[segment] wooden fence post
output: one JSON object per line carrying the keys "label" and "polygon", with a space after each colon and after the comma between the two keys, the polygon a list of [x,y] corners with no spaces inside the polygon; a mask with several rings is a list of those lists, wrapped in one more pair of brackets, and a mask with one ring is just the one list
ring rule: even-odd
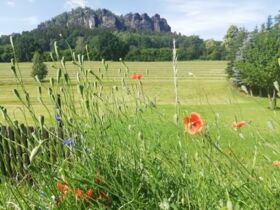
{"label": "wooden fence post", "polygon": [[14,137],[15,137],[14,141],[16,145],[15,144],[16,154],[17,170],[17,174],[23,176],[24,174],[24,165],[23,158],[22,145],[23,147],[21,136],[21,131],[18,123],[16,120],[14,130]]}
{"label": "wooden fence post", "polygon": [[2,132],[2,126],[0,126],[0,161],[1,173],[5,176],[7,176],[7,173],[5,168],[4,155],[4,139],[5,137],[3,133]]}
{"label": "wooden fence post", "polygon": [[[34,140],[32,133],[44,140],[47,140],[43,147],[40,149],[42,157],[50,164],[56,162],[58,157],[65,158],[65,147],[63,143],[64,134],[63,125],[61,121],[57,122],[56,128],[51,128],[48,130],[42,125],[36,128],[32,127],[28,127],[23,124],[19,125],[17,121],[16,121],[13,126],[4,126],[0,125],[0,172],[3,176],[21,178],[28,174],[28,166],[30,165],[30,161],[29,152],[36,146]],[[60,99],[58,99],[59,104]]]}
{"label": "wooden fence post", "polygon": [[25,125],[23,124],[20,125],[21,133],[21,139],[24,147],[23,156],[23,160],[25,164],[25,166],[29,166],[30,164],[30,162],[28,150],[28,143],[27,138],[28,140],[27,133],[27,129]]}
{"label": "wooden fence post", "polygon": [[10,150],[9,143],[7,139],[7,129],[5,126],[2,126],[1,128],[1,132],[3,136],[4,137],[6,137],[6,138],[3,138],[4,151],[4,155],[5,159],[4,160],[6,164],[6,168],[9,176],[12,177],[12,169],[11,165]]}

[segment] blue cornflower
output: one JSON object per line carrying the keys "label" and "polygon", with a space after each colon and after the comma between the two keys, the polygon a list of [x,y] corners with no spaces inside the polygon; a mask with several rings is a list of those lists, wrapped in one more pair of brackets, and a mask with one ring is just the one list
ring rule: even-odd
{"label": "blue cornflower", "polygon": [[72,146],[74,145],[74,140],[70,138],[66,139],[64,139],[63,144],[71,147]]}
{"label": "blue cornflower", "polygon": [[60,115],[56,115],[55,118],[55,119],[57,122],[61,122],[61,120],[62,120]]}

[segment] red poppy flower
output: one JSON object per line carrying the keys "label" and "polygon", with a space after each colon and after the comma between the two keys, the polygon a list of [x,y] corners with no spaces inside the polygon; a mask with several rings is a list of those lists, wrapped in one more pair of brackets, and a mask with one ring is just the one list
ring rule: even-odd
{"label": "red poppy flower", "polygon": [[91,197],[93,193],[93,189],[89,189],[86,193],[85,200],[88,201],[89,201],[89,200]]}
{"label": "red poppy flower", "polygon": [[57,186],[58,191],[64,194],[66,194],[68,190],[68,185],[65,183],[63,183],[59,180],[58,179]]}
{"label": "red poppy flower", "polygon": [[184,128],[186,133],[187,131],[189,134],[193,135],[201,131],[202,130],[203,122],[199,114],[194,112],[192,112],[189,117],[184,117],[183,122]]}
{"label": "red poppy flower", "polygon": [[136,73],[132,74],[131,78],[134,80],[141,80],[142,76],[142,74],[139,74]]}
{"label": "red poppy flower", "polygon": [[95,184],[99,184],[97,185],[101,184],[102,180],[101,177],[97,175],[96,178],[95,182],[97,183]]}
{"label": "red poppy flower", "polygon": [[236,129],[239,129],[245,125],[245,121],[241,121],[239,122],[233,122],[232,127]]}
{"label": "red poppy flower", "polygon": [[77,199],[80,199],[82,197],[83,191],[82,190],[78,188],[74,188],[73,191],[75,195],[76,200]]}
{"label": "red poppy flower", "polygon": [[280,161],[273,161],[272,165],[273,163],[273,166],[280,166]]}

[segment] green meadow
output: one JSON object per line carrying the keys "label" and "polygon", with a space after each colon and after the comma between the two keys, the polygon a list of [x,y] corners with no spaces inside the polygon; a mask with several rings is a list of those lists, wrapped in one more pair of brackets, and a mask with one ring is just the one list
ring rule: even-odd
{"label": "green meadow", "polygon": [[[128,62],[124,65],[120,62],[86,62],[80,67],[67,61],[63,72],[68,74],[72,83],[68,85],[65,81],[57,86],[65,88],[72,97],[64,97],[62,105],[63,112],[62,119],[71,118],[71,123],[66,123],[67,128],[82,135],[82,143],[77,143],[77,148],[71,148],[72,156],[66,160],[60,160],[50,168],[42,168],[47,161],[38,155],[29,171],[34,180],[33,186],[21,182],[10,186],[8,181],[0,186],[0,208],[63,209],[206,209],[277,209],[279,205],[280,185],[279,181],[280,169],[271,164],[280,156],[279,139],[280,129],[279,110],[269,111],[267,98],[252,97],[232,86],[225,73],[227,61],[178,61],[178,90],[179,104],[176,112],[173,70],[171,62]],[[32,67],[32,63],[19,63],[19,71],[26,90],[29,94],[33,110],[36,116],[45,115],[46,125],[55,125],[54,103],[49,98],[48,88],[52,86],[48,80],[57,78],[57,63],[47,63],[49,73],[45,81],[40,84],[30,77]],[[28,112],[19,101],[13,90],[18,89],[21,95],[21,87],[10,69],[10,64],[0,63],[0,106],[6,107],[10,119],[29,124],[35,123]],[[87,202],[76,199],[72,192],[62,201],[52,200],[60,195],[56,188],[57,180],[63,180],[69,184],[69,188],[78,187],[82,189],[94,188],[96,192],[105,191],[109,202],[97,198]],[[199,113],[204,123],[202,132],[192,136],[185,132],[183,126],[183,118],[192,112]],[[91,81],[95,81],[97,76],[102,82],[102,96],[91,99],[95,89],[90,86]],[[245,125],[237,130],[232,128],[233,121],[245,121]],[[78,76],[77,72],[83,73],[91,69],[96,77]],[[131,75],[135,72],[143,75],[141,82],[132,80]],[[92,100],[93,104],[87,110],[84,106],[85,98]],[[79,84],[85,88],[82,98],[77,88]],[[102,177],[102,184],[94,182],[96,174]],[[45,108],[37,98],[41,97],[45,102]],[[42,86],[42,95],[38,91],[38,86]],[[132,92],[124,96],[123,90]],[[0,118],[3,124],[7,123],[4,118]],[[51,115],[46,111],[46,107],[50,110]],[[59,92],[55,84],[53,89]]]}
{"label": "green meadow", "polygon": [[[254,97],[249,96],[232,86],[225,73],[227,61],[187,61],[178,63],[178,83],[179,87],[178,91],[181,111],[193,111],[200,112],[204,118],[208,118],[212,120],[219,116],[223,123],[227,123],[229,127],[234,120],[245,120],[258,129],[269,133],[272,131],[267,126],[267,122],[272,122],[273,126],[277,126],[278,111],[270,111],[268,108],[268,103],[266,98]],[[129,84],[134,84],[130,76],[134,72],[143,74],[142,82],[145,94],[152,100],[156,102],[160,110],[167,115],[174,115],[174,110],[175,98],[173,77],[172,62],[126,62],[130,72],[125,74],[125,66],[120,62],[107,62],[109,68],[106,72],[101,62],[86,62],[84,67],[93,69],[99,76],[103,78],[104,87],[108,90],[114,86],[120,84],[124,77]],[[0,63],[0,83],[1,89],[0,104],[8,109],[11,115],[16,115],[15,119],[20,121],[23,120],[18,107],[20,107],[19,101],[13,92],[13,90],[19,87],[18,83],[10,69],[11,65],[7,63]],[[37,112],[43,115],[45,114],[43,108],[38,100],[38,95],[37,82],[31,76],[32,63],[20,63],[19,65],[24,84],[30,94],[31,100]],[[49,84],[49,78],[56,78],[56,69],[52,67],[54,63],[46,63],[49,71],[47,77],[43,83],[46,89]],[[67,62],[66,67],[71,79],[76,80],[77,72],[77,68],[71,62]],[[43,91],[43,97],[47,98],[47,91]],[[73,85],[74,93],[77,86]]]}

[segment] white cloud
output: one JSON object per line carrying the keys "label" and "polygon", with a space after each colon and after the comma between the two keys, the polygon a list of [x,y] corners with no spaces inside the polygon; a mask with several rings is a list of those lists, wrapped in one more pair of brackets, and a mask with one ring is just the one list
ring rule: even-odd
{"label": "white cloud", "polygon": [[31,3],[32,3],[36,0],[27,0]]}
{"label": "white cloud", "polygon": [[87,0],[67,0],[65,4],[67,8],[72,8],[81,7],[83,8],[87,6],[88,4]]}
{"label": "white cloud", "polygon": [[15,7],[16,5],[15,1],[11,0],[9,0],[8,2],[7,0],[7,5],[9,5],[11,7]]}
{"label": "white cloud", "polygon": [[164,10],[163,14],[167,19],[173,30],[188,35],[197,34],[204,38],[211,38],[222,39],[228,27],[232,24],[249,27],[251,30],[255,25],[263,23],[269,14],[268,8],[264,7],[270,3],[262,2],[258,2],[254,0],[248,0],[244,1],[238,0],[234,1],[214,0],[164,0],[163,3]]}

